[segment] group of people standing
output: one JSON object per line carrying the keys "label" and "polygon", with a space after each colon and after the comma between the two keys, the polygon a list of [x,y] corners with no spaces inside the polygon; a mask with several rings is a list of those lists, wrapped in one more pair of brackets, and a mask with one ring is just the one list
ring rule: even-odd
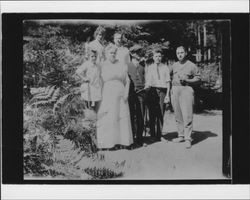
{"label": "group of people standing", "polygon": [[96,126],[97,146],[100,149],[107,149],[114,148],[118,145],[125,147],[129,147],[133,144],[140,145],[144,145],[143,136],[145,125],[145,120],[146,112],[149,123],[150,135],[153,140],[160,141],[162,137],[162,130],[164,119],[164,115],[165,105],[171,102],[173,107],[178,131],[178,137],[172,140],[175,142],[185,142],[186,147],[190,149],[192,140],[191,138],[193,119],[193,113],[194,93],[192,86],[200,82],[200,77],[199,71],[196,65],[190,61],[186,59],[187,52],[184,46],[178,46],[176,50],[176,54],[179,61],[170,67],[162,62],[163,53],[159,47],[152,50],[153,56],[153,63],[147,67],[140,64],[141,57],[139,53],[140,48],[137,44],[129,50],[122,45],[123,34],[119,32],[114,33],[114,43],[110,43],[104,48],[102,41],[105,30],[103,27],[98,27],[95,32],[95,39],[88,44],[88,61],[84,62],[77,70],[76,73],[81,79],[81,94],[82,98],[97,113],[97,122]]}

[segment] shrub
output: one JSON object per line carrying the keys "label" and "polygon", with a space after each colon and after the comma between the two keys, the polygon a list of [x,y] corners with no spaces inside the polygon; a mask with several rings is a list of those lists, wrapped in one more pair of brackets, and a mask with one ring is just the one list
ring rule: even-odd
{"label": "shrub", "polygon": [[[219,74],[219,65],[215,63],[212,63],[207,65],[203,64],[200,64],[199,67],[201,73],[201,77],[202,83],[200,87],[195,88],[196,92],[195,101],[196,101],[195,105],[195,109],[197,112],[201,112],[205,109],[222,109],[222,95],[220,91],[222,90],[221,74]],[[217,85],[220,80],[220,86]],[[220,90],[217,89],[220,88]]]}
{"label": "shrub", "polygon": [[211,88],[215,85],[217,80],[218,80],[221,75],[220,73],[219,75],[219,68],[218,64],[214,63],[210,64],[207,65],[205,64],[200,64],[199,67],[201,73],[201,77],[202,83],[203,83],[201,87],[206,89]]}
{"label": "shrub", "polygon": [[32,110],[31,107],[27,107],[24,111],[24,124],[23,135],[24,141],[23,139],[24,145],[23,143],[24,152],[23,156],[24,160],[24,174],[42,175],[49,175],[49,171],[45,168],[53,163],[52,159],[53,155],[53,147],[55,143],[53,136],[47,131],[42,127],[42,121],[43,116],[48,111],[44,110],[36,109]]}
{"label": "shrub", "polygon": [[105,167],[102,168],[95,167],[91,168],[87,168],[83,170],[88,174],[92,176],[92,179],[105,179],[121,177],[124,174],[120,171],[116,171]]}

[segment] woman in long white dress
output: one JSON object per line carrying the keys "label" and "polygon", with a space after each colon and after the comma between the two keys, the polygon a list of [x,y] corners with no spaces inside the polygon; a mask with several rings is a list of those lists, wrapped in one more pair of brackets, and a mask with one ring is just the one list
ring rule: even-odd
{"label": "woman in long white dress", "polygon": [[102,68],[102,78],[104,83],[103,88],[102,96],[102,100],[97,116],[98,116],[97,125],[97,147],[100,149],[107,148],[111,148],[117,145],[130,146],[133,142],[132,132],[128,102],[127,100],[128,98],[129,85],[130,83],[127,72],[127,65],[117,60],[116,57],[117,48],[111,44],[106,48],[107,56],[107,60],[103,63]]}

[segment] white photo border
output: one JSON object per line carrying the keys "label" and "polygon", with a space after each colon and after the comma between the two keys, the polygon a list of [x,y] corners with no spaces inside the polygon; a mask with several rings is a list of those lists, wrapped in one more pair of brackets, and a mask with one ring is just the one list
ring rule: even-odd
{"label": "white photo border", "polygon": [[[236,198],[240,199],[244,198],[248,200],[250,196],[249,185],[164,185],[81,185],[2,185],[2,198],[5,199],[86,199],[169,199],[200,199],[204,198],[209,199],[216,198],[232,199]],[[38,13],[59,12],[67,13],[82,12],[167,12],[172,13],[176,12],[195,13],[193,12],[206,13],[249,13],[249,1],[245,0],[239,1],[205,1],[201,2],[197,1],[144,1],[132,1],[128,2],[122,1],[118,2],[110,1],[91,1],[65,1],[61,2],[55,1],[41,1],[37,2],[27,1],[24,2],[20,1],[1,1],[1,13]]]}

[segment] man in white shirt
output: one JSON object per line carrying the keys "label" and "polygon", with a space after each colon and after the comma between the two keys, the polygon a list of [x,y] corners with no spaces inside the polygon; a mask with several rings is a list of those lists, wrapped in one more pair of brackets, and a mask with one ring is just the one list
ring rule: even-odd
{"label": "man in white shirt", "polygon": [[149,111],[149,122],[151,137],[154,137],[157,141],[161,140],[162,132],[163,121],[164,111],[164,102],[167,103],[169,102],[170,79],[169,69],[168,66],[162,63],[162,53],[161,49],[158,48],[153,50],[153,57],[154,63],[148,67],[146,78],[145,88],[147,91],[147,98],[146,100]]}
{"label": "man in white shirt", "polygon": [[114,35],[114,43],[117,48],[116,58],[121,62],[122,62],[128,65],[130,63],[130,59],[129,50],[125,47],[122,45],[123,38],[123,34],[120,32],[116,32]]}

